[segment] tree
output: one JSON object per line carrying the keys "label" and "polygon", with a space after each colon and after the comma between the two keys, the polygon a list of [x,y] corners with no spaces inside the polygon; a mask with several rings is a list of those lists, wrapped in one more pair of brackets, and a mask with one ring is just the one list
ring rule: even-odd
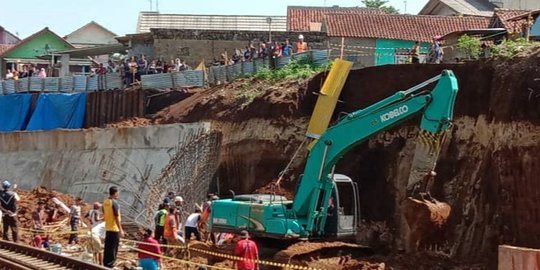
{"label": "tree", "polygon": [[386,5],[388,2],[388,0],[361,0],[362,3],[368,8],[377,8],[383,10],[385,13],[390,14],[399,14],[399,10],[392,6]]}
{"label": "tree", "polygon": [[478,58],[480,54],[482,49],[481,42],[479,38],[466,35],[462,35],[458,40],[457,46],[458,50],[465,54],[466,54],[469,59],[476,59]]}

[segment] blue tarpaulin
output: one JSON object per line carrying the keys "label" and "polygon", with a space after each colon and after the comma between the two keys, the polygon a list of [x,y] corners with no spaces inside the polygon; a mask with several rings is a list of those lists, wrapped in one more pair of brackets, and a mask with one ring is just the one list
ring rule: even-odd
{"label": "blue tarpaulin", "polygon": [[47,94],[40,94],[38,100],[37,105],[34,111],[26,129],[30,131],[35,130],[50,130],[59,128],[76,129],[83,127],[86,108],[86,93],[76,93],[72,94],[56,93],[49,93]]}
{"label": "blue tarpaulin", "polygon": [[27,118],[30,110],[31,104],[32,94],[13,94],[11,95],[0,95],[0,131],[15,131],[19,130],[24,129]]}

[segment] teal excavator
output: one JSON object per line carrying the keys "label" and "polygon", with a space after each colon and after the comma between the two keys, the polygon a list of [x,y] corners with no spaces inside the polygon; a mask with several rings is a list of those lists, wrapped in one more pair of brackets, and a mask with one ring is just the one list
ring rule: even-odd
{"label": "teal excavator", "polygon": [[[362,142],[417,115],[421,115],[419,138],[407,187],[407,196],[412,199],[422,197],[425,176],[434,169],[444,135],[452,124],[454,104],[458,90],[458,83],[452,71],[446,70],[441,74],[405,91],[400,91],[366,108],[348,114],[324,133],[311,148],[293,200],[288,200],[282,196],[271,194],[259,194],[237,195],[230,199],[217,200],[213,202],[209,224],[212,232],[225,232],[238,233],[243,230],[248,230],[253,236],[283,239],[338,239],[355,235],[359,224],[360,212],[358,186],[348,177],[334,172],[335,165],[346,153]],[[435,82],[437,83],[431,92],[425,88]]]}

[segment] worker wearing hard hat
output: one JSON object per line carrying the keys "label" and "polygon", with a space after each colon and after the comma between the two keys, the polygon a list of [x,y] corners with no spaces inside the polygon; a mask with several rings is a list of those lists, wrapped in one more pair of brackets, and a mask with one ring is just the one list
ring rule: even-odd
{"label": "worker wearing hard hat", "polygon": [[17,203],[20,199],[18,195],[14,190],[17,187],[14,184],[13,189],[9,181],[3,181],[2,186],[2,191],[0,191],[0,208],[3,213],[2,217],[3,229],[3,239],[8,241],[8,231],[11,227],[12,237],[13,242],[18,242],[17,218],[16,220],[17,212]]}
{"label": "worker wearing hard hat", "polygon": [[306,51],[308,50],[308,46],[307,42],[304,41],[304,37],[301,33],[298,38],[299,40],[296,44],[297,49],[297,53],[301,53]]}

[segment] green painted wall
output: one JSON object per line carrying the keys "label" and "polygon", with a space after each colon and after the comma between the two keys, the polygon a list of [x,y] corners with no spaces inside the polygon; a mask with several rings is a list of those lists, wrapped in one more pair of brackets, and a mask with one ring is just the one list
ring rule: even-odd
{"label": "green painted wall", "polygon": [[[391,64],[395,64],[395,54],[396,49],[412,49],[413,45],[414,45],[414,41],[399,40],[385,39],[376,39],[375,62],[375,66],[382,65]],[[427,53],[431,43],[422,42],[420,43],[421,49],[421,53]]]}
{"label": "green painted wall", "polygon": [[59,50],[72,48],[58,37],[51,33],[47,32],[44,32],[33,38],[24,44],[15,49],[11,52],[3,57],[8,58],[34,59],[41,55],[47,54],[45,48],[47,44],[49,47],[49,51]]}

